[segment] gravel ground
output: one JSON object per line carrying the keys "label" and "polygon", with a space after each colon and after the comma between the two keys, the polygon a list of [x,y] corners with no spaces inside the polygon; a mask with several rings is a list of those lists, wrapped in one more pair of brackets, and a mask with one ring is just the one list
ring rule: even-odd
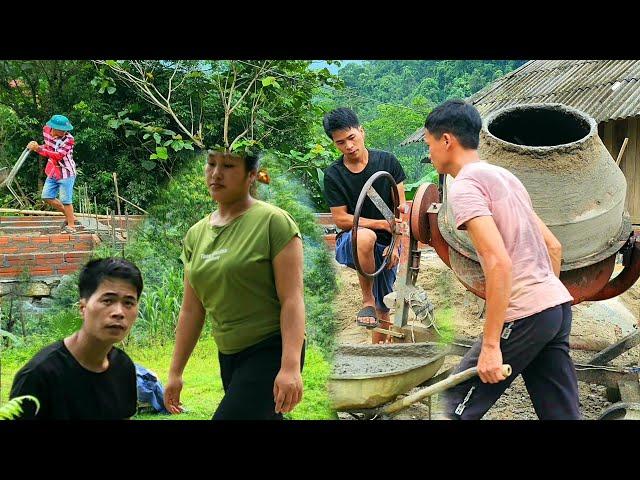
{"label": "gravel ground", "polygon": [[[454,309],[454,321],[457,335],[475,338],[482,330],[483,320],[478,318],[478,305],[474,296],[466,292],[450,271],[439,259],[430,258],[422,262],[417,284],[426,290],[437,311],[448,306]],[[571,349],[571,355],[575,363],[585,363],[599,350],[621,338],[622,333],[616,322],[607,321],[601,314],[595,315],[593,305],[586,302],[574,308],[574,318],[572,328],[572,345],[582,349]],[[337,267],[340,281],[340,290],[336,300],[335,310],[342,326],[338,343],[361,344],[370,343],[370,332],[355,325],[355,314],[362,304],[356,273],[351,269]],[[532,420],[537,418],[522,378],[518,377],[485,416],[483,420]],[[606,398],[606,387],[579,382],[580,405],[584,420],[595,420],[611,403]],[[402,411],[393,418],[413,420],[429,419],[430,409],[432,419],[442,418],[442,408],[436,394],[430,401],[426,400]],[[618,298],[636,318],[640,312],[640,283]],[[640,364],[640,345],[615,359],[610,364],[617,366],[631,366]],[[441,370],[457,364],[461,357],[448,356]],[[338,412],[339,419],[354,419],[349,413]]]}

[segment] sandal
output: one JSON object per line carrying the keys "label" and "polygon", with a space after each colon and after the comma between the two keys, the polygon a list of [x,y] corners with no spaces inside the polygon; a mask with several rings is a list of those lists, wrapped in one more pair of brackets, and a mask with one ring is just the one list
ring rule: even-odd
{"label": "sandal", "polygon": [[67,225],[62,228],[62,232],[64,233],[73,234],[77,233],[77,230],[74,228]]}
{"label": "sandal", "polygon": [[[74,228],[78,229],[76,230],[84,229],[84,225],[77,220],[76,220],[74,224]],[[66,219],[63,224],[63,228],[64,227],[68,226],[68,223]]]}
{"label": "sandal", "polygon": [[[379,326],[379,321],[377,317],[375,308],[371,306],[366,306],[360,310],[357,314],[356,322],[358,326],[369,328],[375,328]],[[371,318],[372,316],[375,320],[375,322],[364,322],[360,319],[367,318]]]}

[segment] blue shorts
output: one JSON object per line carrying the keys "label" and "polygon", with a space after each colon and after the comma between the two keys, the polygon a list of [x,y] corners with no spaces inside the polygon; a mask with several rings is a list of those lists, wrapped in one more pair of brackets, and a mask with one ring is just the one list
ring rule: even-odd
{"label": "blue shorts", "polygon": [[[384,269],[379,275],[374,278],[373,285],[373,292],[376,302],[376,308],[384,313],[389,311],[383,301],[384,297],[393,291],[393,286],[395,282],[398,268],[398,264],[392,269]],[[356,269],[353,262],[352,243],[352,233],[350,230],[342,232],[337,239],[335,248],[336,252],[336,260],[341,264]],[[374,254],[376,269],[382,264],[384,251],[387,246],[380,243],[376,242],[374,249]]]}
{"label": "blue shorts", "polygon": [[76,177],[73,176],[65,179],[56,180],[51,177],[47,177],[46,181],[45,181],[41,197],[43,199],[55,199],[58,197],[58,193],[60,190],[60,200],[63,205],[68,205],[72,204],[73,196],[73,188]]}

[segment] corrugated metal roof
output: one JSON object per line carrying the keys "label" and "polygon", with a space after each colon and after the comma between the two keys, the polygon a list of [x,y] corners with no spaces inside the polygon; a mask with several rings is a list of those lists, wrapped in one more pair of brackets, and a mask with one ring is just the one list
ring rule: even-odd
{"label": "corrugated metal roof", "polygon": [[[499,109],[516,104],[543,103],[561,103],[578,109],[593,117],[598,123],[606,121],[640,115],[640,60],[534,60],[525,64],[489,85],[467,99],[476,106],[483,117]],[[401,146],[422,140],[424,128],[421,128],[401,143]],[[616,90],[611,88],[619,82]]]}

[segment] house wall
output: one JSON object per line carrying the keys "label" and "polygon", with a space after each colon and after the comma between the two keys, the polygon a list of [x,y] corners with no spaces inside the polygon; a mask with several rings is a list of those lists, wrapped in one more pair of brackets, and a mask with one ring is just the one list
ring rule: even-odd
{"label": "house wall", "polygon": [[620,167],[624,174],[627,180],[627,191],[625,208],[630,214],[632,223],[640,225],[640,117],[637,116],[624,119],[601,122],[598,126],[599,135],[607,149],[616,160],[625,138],[629,138],[625,152],[620,164]]}

